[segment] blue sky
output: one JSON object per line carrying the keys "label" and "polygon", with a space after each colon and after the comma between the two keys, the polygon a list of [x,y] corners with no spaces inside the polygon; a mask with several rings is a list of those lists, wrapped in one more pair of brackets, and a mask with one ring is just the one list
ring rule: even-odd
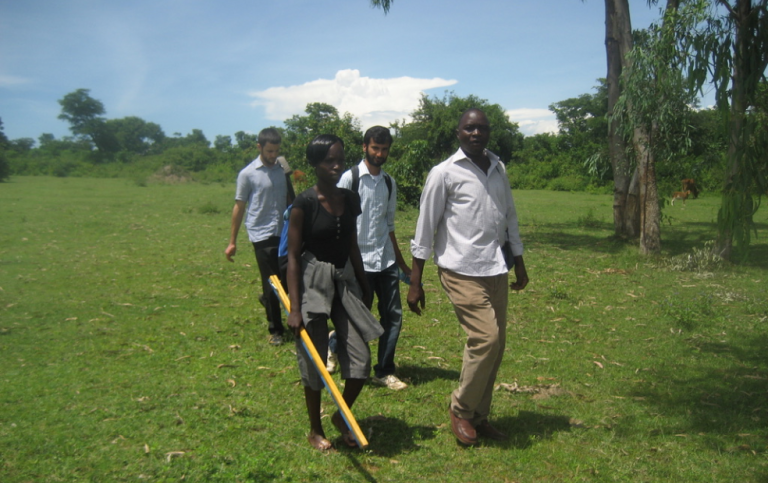
{"label": "blue sky", "polygon": [[[168,136],[201,128],[209,140],[241,131],[255,132],[303,112],[308,102],[325,102],[360,119],[363,128],[405,118],[416,107],[421,93],[440,97],[449,90],[463,97],[472,94],[502,106],[527,135],[557,129],[549,104],[593,91],[597,78],[606,76],[603,0],[396,0],[388,16],[363,0],[0,0],[0,116],[9,139],[52,133],[58,138],[69,134],[67,123],[56,119],[61,110],[57,100],[81,87],[105,105],[107,118],[137,116],[160,125]],[[645,27],[659,16],[657,7],[648,8],[646,0],[630,0],[633,28]]]}

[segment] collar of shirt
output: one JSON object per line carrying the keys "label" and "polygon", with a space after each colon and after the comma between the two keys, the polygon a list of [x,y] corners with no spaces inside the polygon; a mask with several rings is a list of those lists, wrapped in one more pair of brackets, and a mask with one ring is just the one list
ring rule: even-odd
{"label": "collar of shirt", "polygon": [[252,163],[253,169],[258,169],[262,168],[266,170],[279,169],[284,172],[284,167],[278,162],[276,162],[270,166],[265,165],[262,160],[260,154]]}
{"label": "collar of shirt", "polygon": [[[477,166],[463,151],[460,147],[449,159],[448,157],[448,162],[452,163],[465,162],[469,163],[475,166],[475,168],[482,172],[482,169]],[[484,154],[488,157],[490,161],[490,165],[487,173],[484,173],[489,177],[494,170],[498,171],[498,167],[500,162],[500,158],[489,150],[485,149]]]}
{"label": "collar of shirt", "polygon": [[381,175],[383,174],[383,170],[380,170],[380,174],[378,176],[374,176],[370,171],[366,163],[365,164],[365,160],[361,160],[359,164],[358,163],[359,173],[359,177],[361,178],[365,175],[369,175],[372,179],[376,180],[381,179]]}

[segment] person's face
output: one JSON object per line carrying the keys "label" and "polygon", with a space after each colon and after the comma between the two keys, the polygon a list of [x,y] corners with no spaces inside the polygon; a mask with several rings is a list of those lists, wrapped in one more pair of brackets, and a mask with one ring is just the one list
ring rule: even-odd
{"label": "person's face", "polygon": [[482,155],[489,141],[490,135],[490,125],[486,115],[479,111],[470,111],[461,118],[457,132],[457,136],[460,142],[461,149],[469,156],[478,156]]}
{"label": "person's face", "polygon": [[315,168],[318,179],[333,185],[337,184],[345,168],[345,154],[341,143],[337,142],[331,146],[325,158]]}
{"label": "person's face", "polygon": [[260,154],[262,162],[265,166],[273,166],[275,163],[279,154],[280,148],[281,145],[267,142],[265,146],[261,146],[260,144],[257,144]]}
{"label": "person's face", "polygon": [[364,144],[363,146],[366,160],[368,164],[376,167],[380,167],[386,163],[388,156],[391,144],[380,144],[373,140],[370,140],[369,144]]}

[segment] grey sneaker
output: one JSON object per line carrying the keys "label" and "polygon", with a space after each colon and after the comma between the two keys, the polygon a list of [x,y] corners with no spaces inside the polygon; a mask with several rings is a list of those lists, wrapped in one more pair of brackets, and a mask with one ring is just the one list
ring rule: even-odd
{"label": "grey sneaker", "polygon": [[280,334],[271,334],[269,338],[269,344],[273,346],[279,346],[283,344],[284,343],[283,336]]}
{"label": "grey sneaker", "polygon": [[338,368],[338,359],[336,354],[332,352],[329,347],[328,351],[326,368],[329,374],[333,374],[337,372]]}
{"label": "grey sneaker", "polygon": [[381,378],[378,378],[374,376],[371,378],[373,383],[381,386],[386,387],[392,390],[401,390],[407,388],[407,384],[398,379],[395,375],[388,375]]}

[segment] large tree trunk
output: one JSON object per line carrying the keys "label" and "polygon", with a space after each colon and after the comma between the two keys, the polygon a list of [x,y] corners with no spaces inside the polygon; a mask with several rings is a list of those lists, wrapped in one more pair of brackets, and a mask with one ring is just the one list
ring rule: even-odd
{"label": "large tree trunk", "polygon": [[626,65],[625,56],[632,49],[631,21],[628,0],[605,0],[606,12],[606,30],[607,80],[609,128],[608,140],[609,152],[614,178],[614,231],[617,236],[633,238],[639,234],[639,206],[637,196],[637,171],[633,174],[627,152],[627,145],[623,136],[618,132],[616,123],[612,122],[613,110],[621,94],[620,80],[621,74]]}
{"label": "large tree trunk", "polygon": [[[655,168],[656,158],[653,142],[657,130],[655,124],[650,129],[650,133],[642,129],[634,129],[633,143],[637,157],[640,180],[640,253],[646,255],[658,253],[661,249],[661,217]],[[679,0],[667,0],[664,18],[663,28],[674,28],[667,23],[671,15],[678,10]]]}
{"label": "large tree trunk", "polygon": [[650,144],[651,140],[643,130],[636,129],[633,138],[633,142],[638,162],[640,193],[640,253],[644,255],[658,253],[661,248],[660,225],[660,214],[655,169],[655,160]]}

